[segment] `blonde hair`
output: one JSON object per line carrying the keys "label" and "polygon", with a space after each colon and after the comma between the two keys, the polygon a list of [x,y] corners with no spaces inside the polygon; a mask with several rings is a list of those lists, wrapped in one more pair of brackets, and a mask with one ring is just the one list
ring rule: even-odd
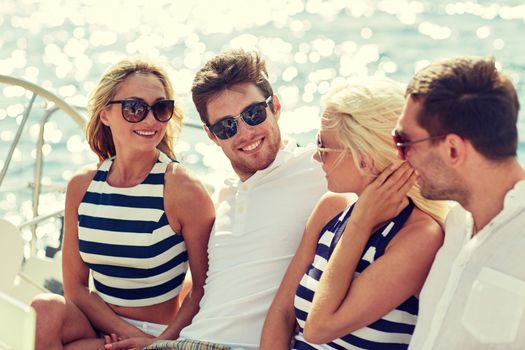
{"label": "blonde hair", "polygon": [[[115,147],[110,128],[103,124],[100,118],[101,111],[108,106],[108,102],[112,100],[121,84],[132,74],[152,74],[156,76],[163,85],[167,99],[174,99],[174,91],[167,72],[159,65],[144,59],[137,58],[135,59],[125,59],[112,66],[104,73],[95,89],[89,98],[88,109],[89,120],[86,129],[86,137],[91,148],[98,156],[101,161],[116,155]],[[177,159],[176,158],[173,148],[174,141],[179,136],[184,116],[181,108],[175,103],[173,116],[170,120],[165,134],[157,148],[173,159]]]}
{"label": "blonde hair", "polygon": [[[333,87],[324,97],[325,111],[323,115],[323,126],[327,129],[335,131],[337,136],[343,147],[351,153],[357,169],[361,171],[363,175],[376,175],[382,171],[391,164],[400,164],[395,147],[392,140],[391,133],[394,128],[401,113],[405,102],[403,86],[399,83],[387,78],[366,77],[368,78],[351,80],[344,84]],[[418,208],[430,215],[442,225],[448,210],[447,202],[424,199],[417,184],[407,193]],[[361,169],[360,163],[360,154],[366,154],[373,162],[377,174],[367,174]]]}

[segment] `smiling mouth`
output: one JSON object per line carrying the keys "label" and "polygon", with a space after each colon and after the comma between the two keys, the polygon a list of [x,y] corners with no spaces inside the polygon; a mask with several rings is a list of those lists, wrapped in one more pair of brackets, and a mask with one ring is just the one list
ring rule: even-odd
{"label": "smiling mouth", "polygon": [[262,140],[263,139],[261,139],[251,144],[241,148],[241,150],[247,152],[252,151],[258,147],[261,144]]}
{"label": "smiling mouth", "polygon": [[133,131],[137,134],[141,136],[152,136],[156,134],[158,132],[156,131],[149,131],[139,130],[135,130],[137,131]]}

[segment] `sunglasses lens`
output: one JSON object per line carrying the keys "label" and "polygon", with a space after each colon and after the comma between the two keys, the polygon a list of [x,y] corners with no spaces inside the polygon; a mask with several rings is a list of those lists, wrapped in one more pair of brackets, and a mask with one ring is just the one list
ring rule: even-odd
{"label": "sunglasses lens", "polygon": [[[249,107],[243,111],[242,111],[240,115],[246,124],[250,126],[255,126],[260,124],[265,121],[267,117],[266,109],[267,103],[263,102]],[[224,140],[233,137],[237,132],[237,121],[232,117],[228,117],[210,126],[209,130],[220,139]]]}
{"label": "sunglasses lens", "polygon": [[137,123],[144,119],[148,112],[148,106],[145,102],[132,100],[122,101],[122,114],[125,120],[132,123]]}
{"label": "sunglasses lens", "polygon": [[317,140],[316,138],[317,146],[317,153],[319,158],[322,164],[324,162],[323,157],[323,153],[321,149],[323,148],[322,140],[320,134],[317,134]]}
{"label": "sunglasses lens", "polygon": [[406,146],[403,145],[403,143],[407,142],[402,135],[399,134],[397,130],[394,130],[393,134],[392,135],[394,143],[396,147],[398,153],[398,157],[402,160],[406,160]]}
{"label": "sunglasses lens", "polygon": [[267,116],[266,111],[266,103],[262,103],[250,107],[241,113],[241,116],[246,123],[251,126],[254,126],[260,124],[265,121]]}
{"label": "sunglasses lens", "polygon": [[209,127],[209,130],[214,134],[220,139],[224,140],[233,137],[237,132],[237,121],[233,118],[226,118]]}
{"label": "sunglasses lens", "polygon": [[162,100],[164,101],[159,101],[155,103],[152,107],[153,112],[156,119],[162,122],[166,122],[170,120],[173,114],[174,108],[174,101],[172,100]]}

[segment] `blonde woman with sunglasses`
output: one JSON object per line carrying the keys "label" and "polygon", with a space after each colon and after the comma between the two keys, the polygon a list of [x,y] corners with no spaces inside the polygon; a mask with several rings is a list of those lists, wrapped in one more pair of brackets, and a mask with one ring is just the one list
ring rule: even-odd
{"label": "blonde woman with sunglasses", "polygon": [[333,88],[324,98],[325,107],[318,137],[318,151],[314,158],[322,164],[330,192],[322,198],[308,220],[302,242],[290,265],[267,316],[261,343],[261,349],[351,349],[407,349],[417,318],[419,293],[436,253],[443,241],[442,221],[446,210],[445,204],[423,199],[416,184],[417,176],[408,164],[399,162],[391,134],[404,105],[404,91],[397,82],[384,78],[368,78],[354,81]]}
{"label": "blonde woman with sunglasses", "polygon": [[[82,170],[70,180],[66,193],[63,257],[64,297],[48,294],[39,296],[31,303],[37,312],[36,349],[100,349],[119,339],[130,339],[125,348],[141,348],[157,339],[176,339],[181,329],[190,323],[198,308],[207,269],[207,244],[210,230],[214,220],[214,209],[208,194],[200,182],[188,174],[175,159],[173,148],[174,136],[178,136],[183,118],[182,112],[174,101],[174,92],[167,73],[159,65],[143,60],[124,60],[111,67],[102,77],[89,101],[89,120],[86,133],[88,142],[101,161],[97,165]],[[189,264],[194,285],[180,306],[179,293]]]}

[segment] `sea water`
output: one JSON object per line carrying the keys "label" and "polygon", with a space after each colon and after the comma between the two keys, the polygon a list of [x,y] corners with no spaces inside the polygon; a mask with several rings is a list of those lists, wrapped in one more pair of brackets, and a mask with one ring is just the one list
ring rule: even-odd
{"label": "sea water", "polygon": [[[89,0],[77,1],[55,0],[3,0],[0,4],[0,74],[22,78],[48,89],[85,113],[87,98],[106,68],[121,58],[138,55],[154,58],[168,68],[175,87],[177,101],[184,108],[187,122],[200,125],[189,91],[194,74],[210,57],[227,48],[257,49],[267,59],[270,79],[282,102],[281,129],[302,144],[314,143],[321,110],[320,97],[338,80],[356,76],[383,75],[406,83],[417,70],[434,60],[459,55],[493,56],[514,82],[523,105],[525,88],[525,5],[520,1],[417,1],[269,0],[259,1],[237,0],[210,1],[155,0],[146,2],[139,0]],[[40,200],[39,214],[63,207],[63,189],[69,178],[81,167],[96,160],[85,141],[82,130],[63,113],[59,112],[50,118],[45,130],[43,182],[46,186]],[[49,104],[43,98],[37,98],[0,190],[0,215],[18,224],[32,217],[30,188],[33,178],[39,124]],[[202,129],[185,127],[177,146],[180,161],[211,185],[230,167],[219,149],[207,139]],[[4,166],[9,147],[15,136],[31,94],[22,89],[0,84],[0,169]],[[519,122],[520,141],[519,159],[525,161],[525,124],[522,110]],[[44,235],[55,228],[50,227],[38,233]]]}

